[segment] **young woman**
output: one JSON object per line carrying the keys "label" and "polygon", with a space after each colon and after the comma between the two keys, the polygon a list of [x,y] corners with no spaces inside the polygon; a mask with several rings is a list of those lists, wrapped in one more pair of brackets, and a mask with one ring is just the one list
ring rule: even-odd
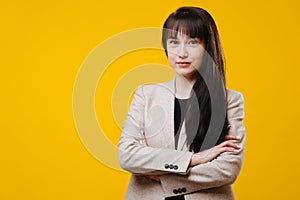
{"label": "young woman", "polygon": [[121,167],[132,174],[125,198],[130,200],[139,199],[151,200],[168,199],[214,199],[219,200],[234,199],[231,185],[236,179],[242,166],[245,139],[243,97],[240,93],[225,88],[225,81],[224,59],[216,25],[210,14],[203,9],[195,7],[181,7],[168,17],[164,24],[162,35],[162,42],[170,65],[176,73],[173,80],[164,83],[141,86],[136,90],[127,118],[123,127],[119,143],[119,159]]}

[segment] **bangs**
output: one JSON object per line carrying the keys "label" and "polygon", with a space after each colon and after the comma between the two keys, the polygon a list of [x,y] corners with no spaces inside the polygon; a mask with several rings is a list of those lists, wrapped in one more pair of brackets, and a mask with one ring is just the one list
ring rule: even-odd
{"label": "bangs", "polygon": [[207,39],[208,31],[201,18],[198,17],[200,16],[192,13],[182,12],[180,13],[175,13],[169,17],[169,19],[165,22],[163,31],[162,36],[162,42],[165,49],[166,49],[166,43],[167,39],[172,38],[177,38],[178,33],[181,34],[187,35],[191,38],[198,38],[206,43]]}

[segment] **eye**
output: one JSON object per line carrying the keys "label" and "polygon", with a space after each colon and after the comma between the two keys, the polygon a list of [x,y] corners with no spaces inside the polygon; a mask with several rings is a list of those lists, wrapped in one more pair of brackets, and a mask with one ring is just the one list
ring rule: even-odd
{"label": "eye", "polygon": [[193,46],[195,46],[199,44],[199,41],[195,39],[190,39],[188,43],[189,44]]}
{"label": "eye", "polygon": [[172,45],[176,45],[179,44],[179,41],[175,39],[169,39],[168,42],[168,44]]}

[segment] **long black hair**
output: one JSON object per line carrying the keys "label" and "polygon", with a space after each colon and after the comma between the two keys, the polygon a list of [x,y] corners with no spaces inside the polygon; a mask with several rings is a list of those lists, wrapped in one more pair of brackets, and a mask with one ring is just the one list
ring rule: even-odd
{"label": "long black hair", "polygon": [[[196,7],[181,7],[171,14],[169,16],[165,22],[163,27],[162,38],[162,43],[167,56],[168,55],[166,42],[168,38],[172,37],[179,32],[188,36],[191,38],[197,38],[203,41],[207,55],[211,58],[212,62],[208,62],[209,59],[206,59],[206,62],[203,62],[200,68],[205,70],[205,67],[213,67],[212,64],[216,64],[215,65],[224,85],[224,89],[226,84],[225,77],[225,61],[216,25],[211,15],[204,9]],[[193,91],[192,98],[196,99],[196,101],[189,101],[198,103],[190,103],[187,110],[185,117],[188,144],[190,145],[190,151],[199,152],[211,122],[212,110],[212,104],[211,97],[208,86],[198,69],[197,74],[197,79],[193,86]],[[221,129],[221,133],[216,143],[217,144],[221,143],[227,133],[228,120],[226,113],[223,126]],[[218,95],[224,95],[226,100],[226,93]],[[195,119],[199,119],[199,121],[195,122]],[[199,117],[194,117],[198,114]],[[199,125],[195,126],[195,124]]]}

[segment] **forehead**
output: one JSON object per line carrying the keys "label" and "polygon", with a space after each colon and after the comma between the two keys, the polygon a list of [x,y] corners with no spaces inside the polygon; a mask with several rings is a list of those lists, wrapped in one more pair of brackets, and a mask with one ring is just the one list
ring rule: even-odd
{"label": "forehead", "polygon": [[175,31],[171,31],[170,35],[169,33],[167,39],[181,39],[183,40],[192,38],[190,36],[185,34],[182,32]]}

